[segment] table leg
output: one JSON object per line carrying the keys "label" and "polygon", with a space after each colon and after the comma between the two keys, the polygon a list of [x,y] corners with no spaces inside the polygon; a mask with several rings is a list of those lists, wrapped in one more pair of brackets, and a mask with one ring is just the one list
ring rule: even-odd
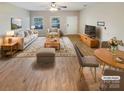
{"label": "table leg", "polygon": [[11,55],[12,57],[13,53],[13,47],[11,45],[11,51],[10,49]]}
{"label": "table leg", "polygon": [[105,65],[106,64],[103,64],[102,73],[103,74],[104,73]]}

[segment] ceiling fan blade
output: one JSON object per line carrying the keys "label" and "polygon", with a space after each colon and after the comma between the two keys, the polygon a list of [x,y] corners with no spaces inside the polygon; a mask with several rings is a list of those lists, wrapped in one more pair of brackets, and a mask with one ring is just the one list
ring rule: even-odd
{"label": "ceiling fan blade", "polygon": [[61,8],[67,8],[67,6],[58,6]]}
{"label": "ceiling fan blade", "polygon": [[63,10],[61,8],[57,8],[59,10]]}

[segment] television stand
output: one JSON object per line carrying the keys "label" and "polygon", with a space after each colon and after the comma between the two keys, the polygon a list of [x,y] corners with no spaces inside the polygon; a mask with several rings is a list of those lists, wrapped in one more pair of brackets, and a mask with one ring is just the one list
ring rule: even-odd
{"label": "television stand", "polygon": [[90,37],[88,38],[96,39],[96,37]]}
{"label": "television stand", "polygon": [[98,48],[99,46],[99,40],[95,38],[92,38],[85,34],[80,34],[80,37],[81,41],[82,41],[87,45],[92,48]]}

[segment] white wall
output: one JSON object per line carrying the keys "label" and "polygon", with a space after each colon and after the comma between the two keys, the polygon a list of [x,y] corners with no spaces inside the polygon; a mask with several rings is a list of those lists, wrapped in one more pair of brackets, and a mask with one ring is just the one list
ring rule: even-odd
{"label": "white wall", "polygon": [[[44,11],[32,11],[31,14],[31,23],[33,26],[33,17],[40,16],[42,16],[44,19],[44,29],[42,35],[44,33],[45,35],[46,30],[51,27],[50,24],[51,26],[50,22],[50,18],[53,16],[57,16],[60,17],[60,27],[61,31],[65,34],[67,33],[66,30],[66,17],[69,16],[77,16],[77,17],[79,21],[79,11],[60,11],[56,12]],[[77,24],[77,25],[79,29],[79,24]]]}
{"label": "white wall", "polygon": [[29,11],[23,9],[15,6],[8,3],[0,3],[0,35],[2,35],[6,33],[6,32],[11,30],[11,20],[12,16],[14,18],[21,18],[22,20],[22,29],[26,29],[30,27],[30,15]]}
{"label": "white wall", "polygon": [[106,29],[106,31],[102,26],[101,31],[101,40],[107,40],[114,36],[115,36],[119,39],[123,40],[124,42],[124,3],[97,3],[93,5],[88,7],[85,9],[81,11],[80,12],[80,33],[84,33],[84,25],[86,24],[93,25],[97,25],[97,21],[105,21]]}

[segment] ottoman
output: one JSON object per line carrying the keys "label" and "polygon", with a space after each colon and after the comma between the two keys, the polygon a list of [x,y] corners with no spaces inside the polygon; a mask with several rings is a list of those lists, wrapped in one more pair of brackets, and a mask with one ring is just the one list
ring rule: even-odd
{"label": "ottoman", "polygon": [[53,63],[55,60],[55,48],[44,48],[40,49],[40,51],[36,54],[37,58],[37,62],[38,64],[42,64]]}

